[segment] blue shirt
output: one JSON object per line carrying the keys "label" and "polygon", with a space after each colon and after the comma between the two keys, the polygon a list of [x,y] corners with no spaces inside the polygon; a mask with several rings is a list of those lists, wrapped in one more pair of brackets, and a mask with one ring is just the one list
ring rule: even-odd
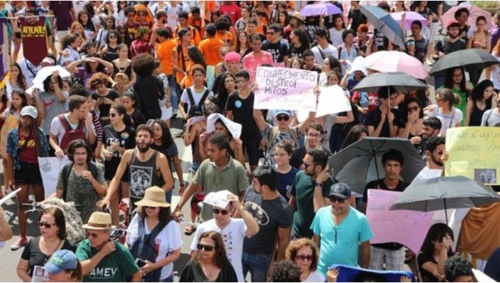
{"label": "blue shirt", "polygon": [[325,276],[329,266],[333,264],[343,264],[353,266],[358,266],[359,244],[370,240],[374,235],[370,227],[367,219],[365,215],[353,208],[349,206],[349,212],[345,219],[338,226],[334,225],[331,206],[327,206],[319,209],[314,218],[310,228],[317,235],[321,237],[320,250],[318,269]]}

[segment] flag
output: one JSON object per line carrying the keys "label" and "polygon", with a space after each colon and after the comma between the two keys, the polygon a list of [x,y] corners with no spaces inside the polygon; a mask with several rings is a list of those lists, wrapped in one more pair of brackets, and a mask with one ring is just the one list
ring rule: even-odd
{"label": "flag", "polygon": [[34,65],[38,66],[47,55],[48,54],[47,43],[47,28],[45,20],[45,17],[34,17],[20,18],[21,22],[22,30],[22,37],[23,53],[25,58]]}
{"label": "flag", "polygon": [[8,49],[9,40],[8,35],[8,19],[4,18],[0,18],[0,55],[1,59],[0,68],[0,89],[4,87],[6,83],[9,79],[8,73],[10,64],[10,55]]}

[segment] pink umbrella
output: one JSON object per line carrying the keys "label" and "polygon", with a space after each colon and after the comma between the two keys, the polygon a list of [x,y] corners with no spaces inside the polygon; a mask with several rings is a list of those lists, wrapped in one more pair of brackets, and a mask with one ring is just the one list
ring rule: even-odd
{"label": "pink umbrella", "polygon": [[467,25],[471,26],[474,31],[476,28],[476,20],[479,16],[483,16],[485,17],[487,22],[487,26],[486,29],[489,29],[488,30],[492,28],[492,22],[491,15],[490,13],[475,6],[469,5],[471,6],[455,6],[449,9],[446,13],[442,15],[441,19],[442,19],[443,23],[447,23],[452,19],[454,19],[454,15],[457,10],[463,8],[465,8],[469,10],[469,17],[467,23]]}
{"label": "pink umbrella", "polygon": [[428,22],[426,18],[415,12],[393,12],[395,13],[391,13],[391,15],[395,20],[401,24],[403,14],[406,14],[405,27],[406,31],[411,29],[411,25],[414,21],[418,21],[421,22],[424,27],[428,26]]}
{"label": "pink umbrella", "polygon": [[423,64],[418,59],[403,52],[397,51],[380,51],[366,57],[364,61],[366,68],[369,69],[381,72],[403,72],[414,77],[418,79],[424,79],[429,75]]}

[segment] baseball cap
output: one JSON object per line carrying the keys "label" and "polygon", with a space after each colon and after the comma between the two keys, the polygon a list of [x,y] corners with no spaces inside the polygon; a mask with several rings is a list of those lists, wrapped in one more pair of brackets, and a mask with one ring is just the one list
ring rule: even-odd
{"label": "baseball cap", "polygon": [[38,113],[36,108],[32,106],[27,106],[23,107],[20,113],[20,116],[30,116],[35,119],[37,119]]}
{"label": "baseball cap", "polygon": [[72,251],[68,250],[58,250],[52,255],[50,259],[47,264],[42,268],[50,274],[55,275],[60,273],[66,270],[72,270],[77,268],[77,264],[78,262],[76,256]]}
{"label": "baseball cap", "polygon": [[448,29],[452,26],[458,26],[458,28],[461,24],[457,21],[458,20],[452,19],[448,21],[446,27]]}
{"label": "baseball cap", "polygon": [[54,65],[55,63],[54,59],[53,59],[49,57],[45,57],[42,61],[42,63],[46,63],[50,65]]}
{"label": "baseball cap", "polygon": [[277,116],[282,114],[286,115],[291,116],[291,111],[287,110],[277,110],[274,112],[274,116],[277,117]]}
{"label": "baseball cap", "polygon": [[240,62],[241,58],[241,57],[237,52],[231,51],[225,55],[225,61],[228,62]]}
{"label": "baseball cap", "polygon": [[339,183],[333,184],[330,189],[329,197],[336,196],[341,198],[346,199],[351,197],[351,190],[349,186],[346,183],[340,182]]}

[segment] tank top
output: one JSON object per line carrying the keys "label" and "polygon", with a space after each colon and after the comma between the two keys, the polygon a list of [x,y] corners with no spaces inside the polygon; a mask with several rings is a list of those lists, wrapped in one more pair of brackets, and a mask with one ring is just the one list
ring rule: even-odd
{"label": "tank top", "polygon": [[488,110],[488,109],[485,105],[485,109],[483,110],[482,110],[478,108],[476,103],[474,101],[474,105],[470,118],[469,126],[481,126],[482,118],[483,115],[486,110]]}
{"label": "tank top", "polygon": [[134,150],[130,163],[129,167],[130,179],[130,200],[131,206],[130,208],[132,212],[136,207],[135,203],[143,198],[146,189],[153,186],[157,186],[161,187],[163,184],[163,180],[159,174],[157,166],[157,158],[158,152],[154,150],[154,152],[150,159],[144,162],[140,161],[137,157],[137,149]]}

